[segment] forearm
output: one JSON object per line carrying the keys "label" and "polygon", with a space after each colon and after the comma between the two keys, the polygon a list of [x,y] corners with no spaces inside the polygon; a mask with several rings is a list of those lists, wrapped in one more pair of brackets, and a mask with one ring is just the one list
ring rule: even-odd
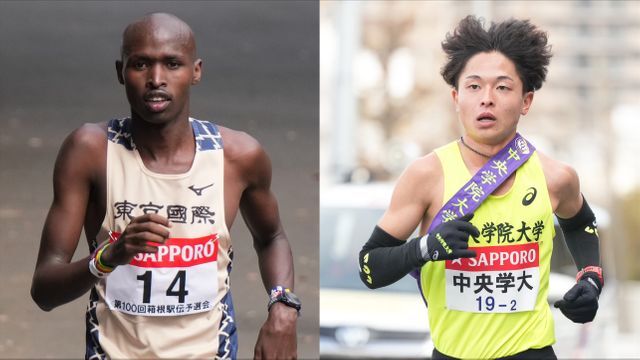
{"label": "forearm", "polygon": [[413,270],[421,266],[426,262],[421,253],[419,237],[405,242],[395,238],[380,228],[376,226],[369,240],[363,247],[359,254],[360,272],[360,278],[366,286],[372,289],[383,287],[391,284],[399,280]]}
{"label": "forearm", "polygon": [[283,232],[279,232],[267,241],[254,241],[256,251],[258,258],[260,272],[264,286],[267,291],[278,285],[294,290],[294,268],[291,248],[286,236]]}
{"label": "forearm", "polygon": [[45,311],[49,311],[56,307],[72,301],[83,295],[94,286],[98,279],[90,273],[88,267],[89,257],[82,258],[84,259],[69,263],[52,262],[39,264],[35,271],[31,289],[31,296],[38,306]]}
{"label": "forearm", "polygon": [[584,198],[583,205],[576,215],[568,219],[557,218],[563,231],[565,241],[579,271],[588,266],[600,266],[600,260],[599,239],[595,220],[595,216]]}
{"label": "forearm", "polygon": [[[268,310],[267,319],[260,330],[254,351],[254,358],[260,359],[296,358],[296,324],[299,314],[297,309],[289,306],[282,302],[275,302]],[[294,280],[293,260],[290,245],[284,233],[280,232],[266,241],[254,241],[255,246],[259,261],[259,266],[265,288],[268,291],[278,285],[293,290]],[[265,311],[268,308],[265,303]]]}

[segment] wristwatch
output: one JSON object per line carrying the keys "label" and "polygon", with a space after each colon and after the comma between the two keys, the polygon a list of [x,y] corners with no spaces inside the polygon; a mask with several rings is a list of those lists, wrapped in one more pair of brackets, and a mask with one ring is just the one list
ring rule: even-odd
{"label": "wristwatch", "polygon": [[277,302],[281,302],[286,305],[290,307],[294,308],[299,312],[301,308],[301,303],[299,299],[290,289],[281,286],[277,286],[272,288],[270,292],[270,300],[268,304],[268,310],[270,310],[271,306]]}

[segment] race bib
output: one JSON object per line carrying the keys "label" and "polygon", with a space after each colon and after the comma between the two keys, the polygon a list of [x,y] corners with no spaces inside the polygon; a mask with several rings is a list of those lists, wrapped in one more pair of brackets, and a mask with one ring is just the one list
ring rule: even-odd
{"label": "race bib", "polygon": [[152,316],[177,316],[197,313],[211,310],[217,293],[217,257],[219,244],[216,233],[208,236],[193,239],[171,238],[158,247],[158,252],[154,254],[138,254],[128,265],[118,266],[106,279],[106,301],[110,309],[133,315]]}
{"label": "race bib", "polygon": [[539,247],[537,242],[518,245],[473,247],[477,254],[476,258],[463,258],[445,261],[446,285],[446,301],[448,309],[468,312],[485,313],[503,313],[529,311],[534,309],[539,289],[540,278],[539,267]]}

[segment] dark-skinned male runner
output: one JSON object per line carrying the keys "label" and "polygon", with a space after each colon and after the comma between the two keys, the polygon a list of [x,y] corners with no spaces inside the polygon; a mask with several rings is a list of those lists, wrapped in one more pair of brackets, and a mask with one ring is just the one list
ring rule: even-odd
{"label": "dark-skinned male runner", "polygon": [[[255,348],[255,358],[296,358],[296,323],[300,302],[291,291],[294,280],[291,250],[280,221],[277,202],[270,189],[271,167],[269,158],[259,143],[247,134],[190,117],[189,104],[190,87],[201,81],[202,60],[197,58],[194,34],[186,23],[171,14],[153,13],[133,22],[124,30],[120,59],[116,63],[118,81],[124,85],[132,117],[84,125],[72,132],[63,143],[54,169],[54,198],[44,226],[32,287],[32,298],[46,312],[90,292],[90,301],[86,316],[86,358],[236,358],[237,338],[229,281],[232,253],[229,232],[239,209],[252,235],[265,288],[270,289],[269,314],[260,331]],[[72,262],[83,227],[92,255]]]}

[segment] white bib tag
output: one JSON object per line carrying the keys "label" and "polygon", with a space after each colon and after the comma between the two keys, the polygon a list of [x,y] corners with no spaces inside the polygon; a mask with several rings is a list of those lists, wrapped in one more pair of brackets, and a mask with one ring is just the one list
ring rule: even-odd
{"label": "white bib tag", "polygon": [[539,248],[538,243],[528,243],[519,245],[472,247],[477,253],[476,258],[464,258],[453,260],[447,260],[445,264],[446,282],[446,301],[448,309],[468,312],[485,313],[503,313],[529,311],[534,310],[540,283],[539,260]]}
{"label": "white bib tag", "polygon": [[133,315],[150,316],[177,316],[197,313],[211,310],[217,293],[217,262],[218,246],[217,235],[213,234],[202,238],[190,239],[171,238],[158,247],[158,252],[154,254],[139,254],[127,265],[117,267],[106,280],[106,301],[110,309]]}

